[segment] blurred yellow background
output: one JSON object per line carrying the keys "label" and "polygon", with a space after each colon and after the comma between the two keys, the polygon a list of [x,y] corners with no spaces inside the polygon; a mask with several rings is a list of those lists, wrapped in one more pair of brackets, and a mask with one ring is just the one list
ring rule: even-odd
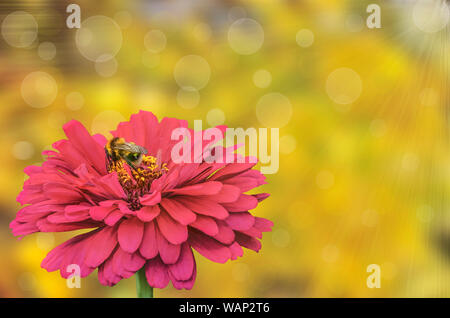
{"label": "blurred yellow background", "polygon": [[[273,232],[264,234],[260,254],[246,250],[243,258],[221,265],[197,256],[198,276],[192,291],[178,291],[171,287],[154,292],[159,297],[450,297],[450,224],[448,194],[450,187],[448,116],[449,98],[449,33],[448,12],[440,7],[431,20],[423,1],[380,1],[382,28],[368,29],[366,7],[375,1],[357,0],[278,0],[220,1],[216,0],[102,1],[79,0],[82,24],[80,29],[68,29],[66,8],[72,1],[21,0],[0,2],[0,127],[3,156],[0,166],[0,297],[135,297],[135,282],[133,277],[111,288],[100,285],[95,273],[82,280],[81,289],[69,289],[57,272],[49,273],[40,268],[40,262],[53,247],[70,237],[74,233],[37,233],[18,241],[7,228],[20,206],[15,200],[23,184],[25,166],[42,162],[41,152],[63,137],[61,125],[72,119],[80,120],[92,133],[107,133],[140,109],[152,111],[160,118],[167,116],[187,119],[191,125],[198,118],[208,125],[225,124],[230,127],[280,127],[280,167],[278,173],[267,176],[268,183],[260,189],[272,195],[253,212],[274,221]],[[381,288],[369,289],[366,284],[370,263],[381,267]]]}

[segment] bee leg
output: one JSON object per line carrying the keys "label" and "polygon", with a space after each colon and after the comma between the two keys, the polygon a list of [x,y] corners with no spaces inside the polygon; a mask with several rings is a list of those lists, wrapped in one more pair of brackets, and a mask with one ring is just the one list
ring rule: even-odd
{"label": "bee leg", "polygon": [[123,158],[126,162],[133,170],[137,171],[137,169],[131,161],[127,158]]}
{"label": "bee leg", "polygon": [[106,160],[105,164],[106,168],[107,172],[110,167],[112,159],[111,158],[106,148],[105,147]]}

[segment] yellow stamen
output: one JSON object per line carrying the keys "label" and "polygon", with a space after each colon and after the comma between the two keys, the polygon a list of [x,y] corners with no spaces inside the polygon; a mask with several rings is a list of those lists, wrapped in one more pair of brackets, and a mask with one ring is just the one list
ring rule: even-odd
{"label": "yellow stamen", "polygon": [[108,173],[116,172],[118,176],[119,182],[127,195],[130,203],[130,208],[134,210],[140,208],[139,197],[149,192],[152,181],[158,178],[168,171],[167,165],[165,164],[159,166],[155,157],[143,155],[141,165],[134,169],[128,166],[124,160],[112,161],[108,168]]}

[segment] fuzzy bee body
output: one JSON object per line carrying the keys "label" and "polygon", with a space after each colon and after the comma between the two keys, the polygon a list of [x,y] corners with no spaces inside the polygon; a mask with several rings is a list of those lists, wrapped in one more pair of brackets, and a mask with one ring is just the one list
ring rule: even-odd
{"label": "fuzzy bee body", "polygon": [[136,169],[141,165],[143,155],[147,154],[148,152],[144,147],[137,145],[132,142],[126,142],[124,138],[114,137],[105,146],[105,150],[107,161],[107,170],[113,164],[123,159],[131,168]]}

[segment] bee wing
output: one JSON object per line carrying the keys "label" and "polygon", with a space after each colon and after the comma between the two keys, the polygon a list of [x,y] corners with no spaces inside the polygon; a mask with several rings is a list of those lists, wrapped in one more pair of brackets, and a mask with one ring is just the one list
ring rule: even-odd
{"label": "bee wing", "polygon": [[117,145],[115,149],[127,151],[134,153],[136,153],[147,154],[147,150],[145,148],[135,144],[131,143],[122,143],[124,144]]}
{"label": "bee wing", "polygon": [[148,153],[147,149],[141,146],[136,146],[140,149],[139,150],[138,152],[145,155],[146,154]]}
{"label": "bee wing", "polygon": [[119,144],[115,145],[115,147],[114,148],[118,150],[123,150],[133,152],[133,144],[127,143],[122,143],[124,144]]}

